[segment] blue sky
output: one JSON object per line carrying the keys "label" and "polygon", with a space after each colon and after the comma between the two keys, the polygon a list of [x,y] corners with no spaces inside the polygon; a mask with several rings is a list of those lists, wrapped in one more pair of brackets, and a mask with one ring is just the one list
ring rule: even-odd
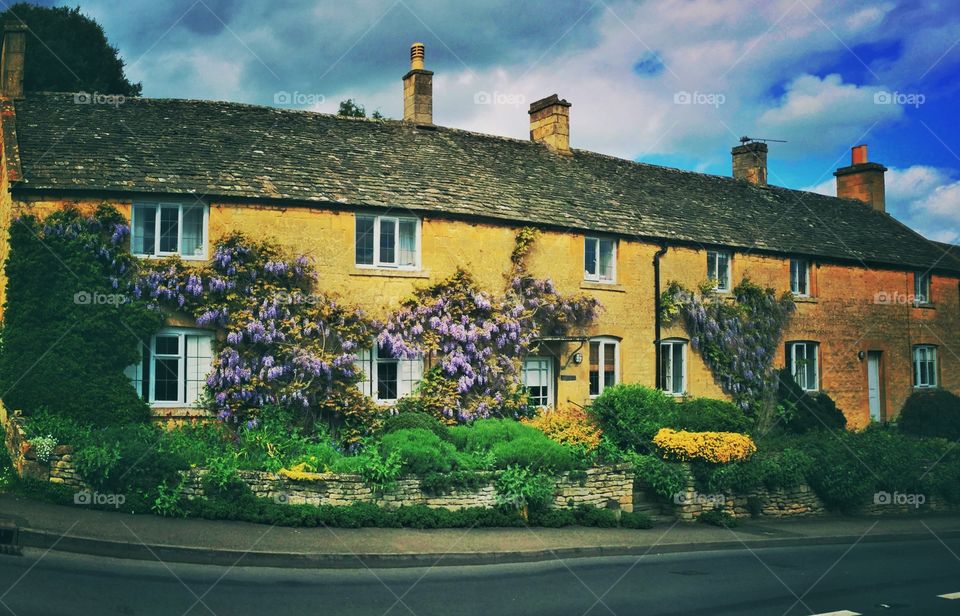
{"label": "blue sky", "polygon": [[144,96],[215,99],[335,111],[340,100],[351,97],[394,118],[402,115],[400,78],[408,68],[408,45],[417,39],[427,45],[427,67],[435,71],[434,118],[439,124],[526,139],[528,103],[555,92],[571,102],[571,145],[637,160],[724,175],[730,174],[729,150],[741,135],[788,141],[770,144],[770,183],[833,194],[835,168],[849,163],[849,147],[868,142],[871,160],[888,165],[888,211],[930,238],[960,243],[960,123],[956,122],[960,66],[960,16],[955,0],[685,0],[627,1],[533,0],[517,1],[398,0],[318,1],[156,0],[80,0],[81,10],[98,20],[127,63],[129,76],[144,83]]}

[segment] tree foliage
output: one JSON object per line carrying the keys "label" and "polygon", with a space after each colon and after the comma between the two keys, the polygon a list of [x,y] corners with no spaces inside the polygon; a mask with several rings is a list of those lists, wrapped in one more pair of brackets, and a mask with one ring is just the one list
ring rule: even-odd
{"label": "tree foliage", "polygon": [[56,91],[77,92],[82,91],[129,96],[140,96],[142,89],[141,83],[133,83],[124,75],[124,61],[119,57],[117,48],[110,45],[101,25],[81,13],[79,8],[42,7],[22,2],[9,7],[0,15],[3,21],[14,20],[24,22],[27,27],[27,48],[24,73],[24,91]]}

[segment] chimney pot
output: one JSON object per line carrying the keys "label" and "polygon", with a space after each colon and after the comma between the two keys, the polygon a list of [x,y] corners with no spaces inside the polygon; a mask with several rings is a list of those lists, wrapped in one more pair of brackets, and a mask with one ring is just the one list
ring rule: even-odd
{"label": "chimney pot", "polygon": [[26,40],[26,25],[18,20],[9,20],[4,23],[2,47],[0,51],[0,94],[7,98],[14,99],[22,99]]}
{"label": "chimney pot", "polygon": [[425,47],[423,43],[416,42],[411,45],[410,53],[411,69],[403,78],[404,98],[404,121],[411,122],[417,125],[432,126],[432,82],[433,72],[424,69]]}
{"label": "chimney pot", "polygon": [[884,174],[887,170],[886,166],[873,162],[868,162],[868,154],[867,145],[862,144],[852,148],[850,166],[839,168],[834,174],[836,178],[837,196],[841,198],[861,201],[870,205],[879,212],[885,212],[885,181]]}
{"label": "chimney pot", "polygon": [[767,166],[768,144],[758,141],[751,141],[735,147],[731,151],[734,178],[747,181],[760,186],[767,186]]}
{"label": "chimney pot", "polygon": [[530,117],[530,137],[532,141],[543,143],[551,150],[562,155],[573,155],[569,143],[569,109],[572,104],[561,98],[556,94],[547,97],[531,103],[528,113]]}
{"label": "chimney pot", "polygon": [[852,148],[851,153],[851,161],[852,165],[856,165],[866,163],[868,162],[868,152],[866,144],[862,144]]}

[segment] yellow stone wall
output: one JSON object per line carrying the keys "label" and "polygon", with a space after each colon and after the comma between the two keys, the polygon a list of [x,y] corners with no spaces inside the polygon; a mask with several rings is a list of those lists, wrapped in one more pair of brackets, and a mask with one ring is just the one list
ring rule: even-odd
{"label": "yellow stone wall", "polygon": [[[813,340],[821,342],[821,385],[847,413],[852,426],[866,425],[869,416],[866,395],[866,362],[858,359],[858,351],[883,350],[884,358],[886,417],[894,417],[911,391],[911,346],[925,341],[939,345],[941,383],[952,391],[960,391],[960,359],[948,349],[960,349],[960,301],[957,278],[934,277],[935,308],[926,309],[875,303],[876,292],[912,293],[912,273],[820,263],[814,265],[810,281],[816,297],[801,302],[784,340]],[[291,251],[314,258],[322,290],[334,292],[380,318],[418,287],[442,280],[460,267],[471,272],[482,287],[495,292],[503,289],[518,226],[422,217],[422,270],[409,272],[358,269],[354,265],[354,210],[313,207],[276,207],[253,204],[213,204],[210,209],[210,243],[232,230],[276,239]],[[616,285],[583,282],[583,233],[544,231],[535,244],[528,261],[534,275],[552,278],[563,293],[583,292],[597,298],[603,306],[600,318],[587,334],[621,338],[620,381],[655,385],[653,257],[659,247],[652,243],[621,238],[618,245]],[[789,260],[783,257],[741,252],[733,254],[732,279],[734,285],[745,277],[783,293],[789,286]],[[662,259],[661,286],[674,279],[692,289],[706,278],[706,248],[672,246]],[[557,402],[588,403],[588,346],[582,346],[583,364],[575,365],[569,359],[579,343],[550,345],[564,369],[558,373],[576,380],[558,380]],[[688,393],[697,396],[726,397],[697,353],[688,350]],[[5,190],[4,211],[31,212],[41,216],[69,204],[92,210],[102,199],[85,201],[49,200],[10,203]],[[662,337],[690,338],[679,323],[665,325]],[[129,216],[131,201],[111,200],[112,204]],[[782,344],[777,363],[783,365]]]}

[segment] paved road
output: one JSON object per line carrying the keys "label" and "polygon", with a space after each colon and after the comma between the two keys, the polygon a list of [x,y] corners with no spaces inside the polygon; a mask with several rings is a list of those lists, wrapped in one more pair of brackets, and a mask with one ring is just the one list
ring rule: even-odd
{"label": "paved road", "polygon": [[0,609],[19,616],[188,614],[192,615],[299,614],[451,615],[550,614],[682,615],[859,613],[864,614],[960,614],[960,600],[938,598],[941,594],[960,593],[960,540],[936,541],[925,541],[731,551],[570,560],[536,564],[377,570],[336,570],[318,571],[206,566],[115,560],[28,549],[22,557],[0,556]]}

